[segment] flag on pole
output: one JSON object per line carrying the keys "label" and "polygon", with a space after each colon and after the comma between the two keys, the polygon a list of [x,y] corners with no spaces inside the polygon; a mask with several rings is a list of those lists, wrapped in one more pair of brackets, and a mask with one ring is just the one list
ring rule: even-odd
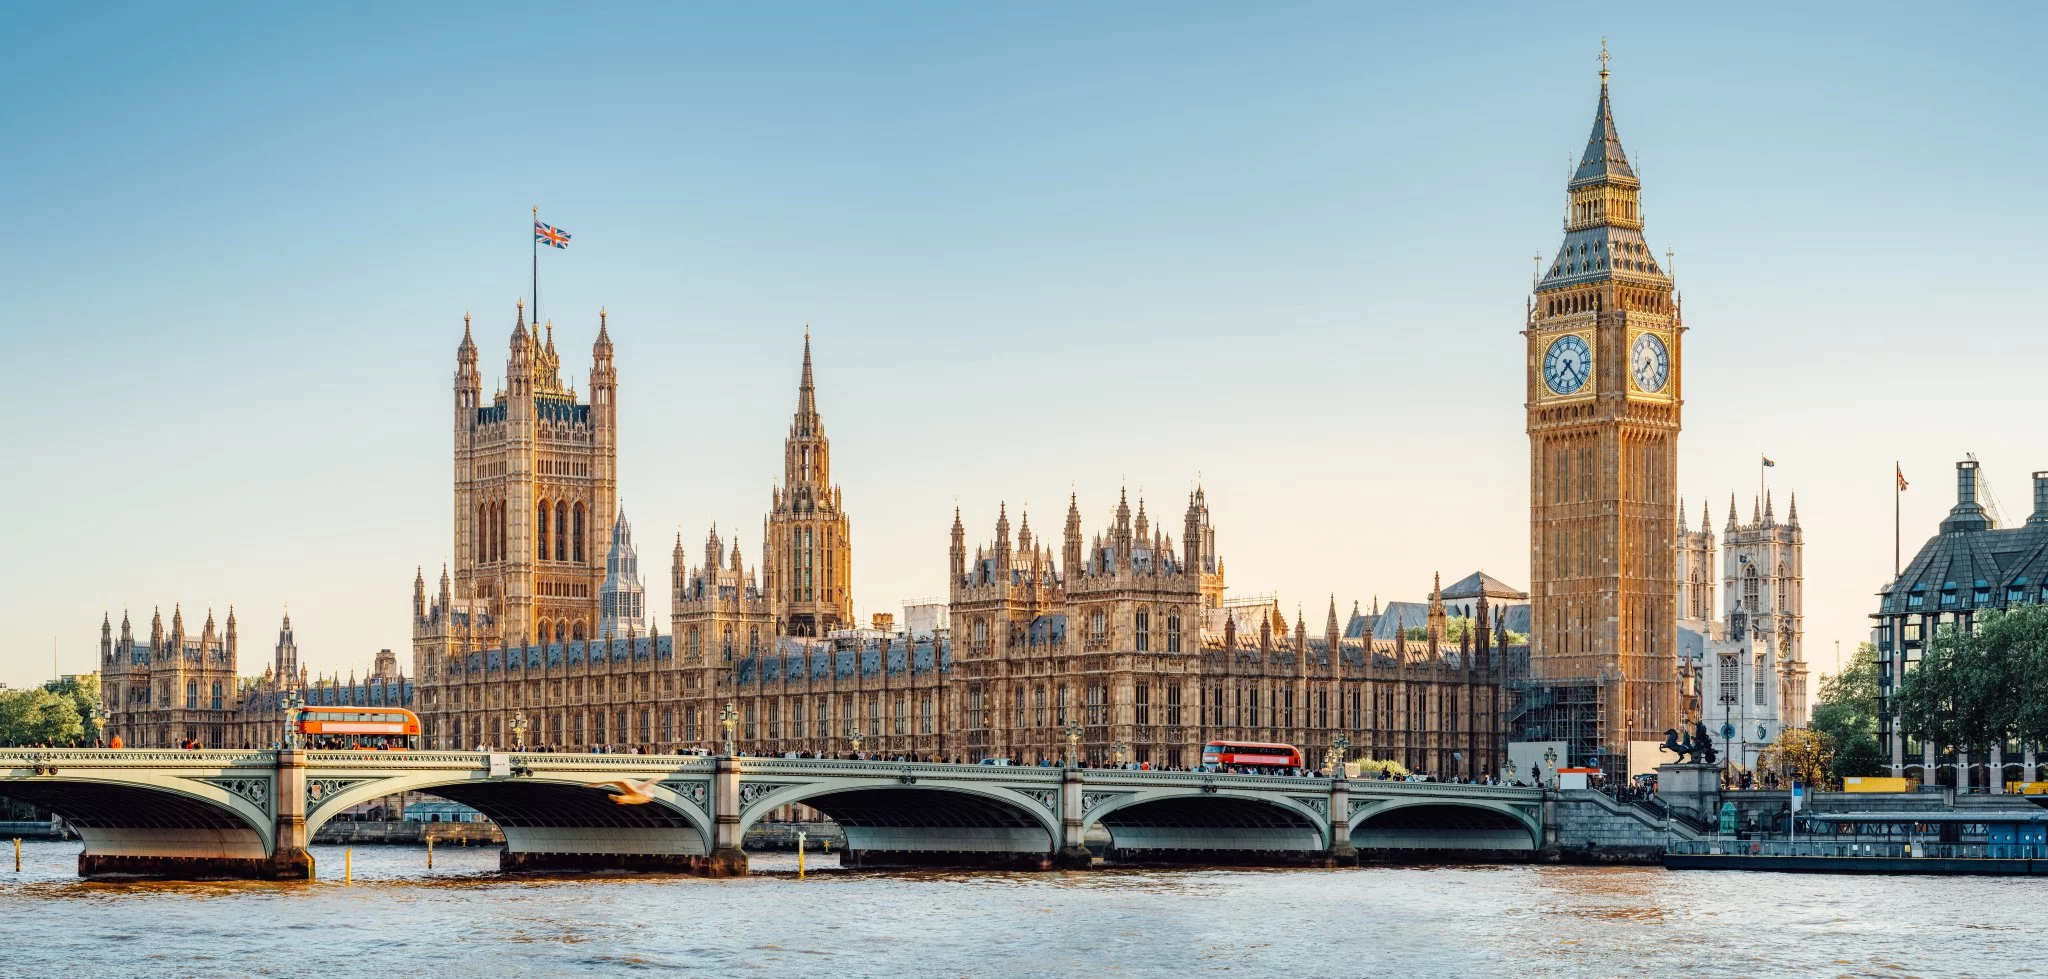
{"label": "flag on pole", "polygon": [[1903,475],[1901,468],[1895,462],[1895,473],[1897,489],[1901,491],[1906,491],[1909,487],[1908,482]]}
{"label": "flag on pole", "polygon": [[535,242],[548,244],[558,249],[565,249],[570,241],[570,235],[560,229],[536,220],[534,224]]}
{"label": "flag on pole", "polygon": [[1774,461],[1767,456],[1762,456],[1762,466],[1767,467],[1774,467],[1775,465]]}
{"label": "flag on pole", "polygon": [[1794,780],[1791,789],[1791,797],[1790,810],[1797,813],[1803,806],[1805,787]]}

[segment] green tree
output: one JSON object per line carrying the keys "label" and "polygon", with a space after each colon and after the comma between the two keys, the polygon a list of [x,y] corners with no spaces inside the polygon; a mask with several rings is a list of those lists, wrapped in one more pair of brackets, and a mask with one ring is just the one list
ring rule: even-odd
{"label": "green tree", "polygon": [[1944,746],[1980,747],[2016,739],[2039,740],[2048,734],[2048,608],[2048,606],[2026,605],[1979,614],[1970,633],[1961,633],[1952,626],[1943,626],[1924,650],[1919,664],[1902,678],[1895,701],[1899,718],[1908,733]]}
{"label": "green tree", "polygon": [[1759,769],[1777,772],[1787,779],[1813,784],[1823,779],[1832,765],[1833,746],[1829,737],[1813,730],[1793,728],[1783,731],[1780,736],[1763,754],[1759,761]]}
{"label": "green tree", "polygon": [[16,691],[0,691],[0,743],[19,745],[74,745],[83,739],[84,732],[80,717],[72,700],[41,688]]}
{"label": "green tree", "polygon": [[1881,775],[1887,772],[1885,755],[1878,738],[1879,684],[1878,652],[1873,644],[1863,643],[1838,672],[1822,678],[1820,695],[1812,711],[1809,729],[1825,738],[1827,743],[1828,775],[1835,779],[1852,776]]}
{"label": "green tree", "polygon": [[91,720],[95,710],[101,704],[99,676],[95,673],[82,676],[64,677],[46,684],[43,689],[69,699],[78,715],[85,723],[83,739],[89,741],[99,737],[99,732]]}

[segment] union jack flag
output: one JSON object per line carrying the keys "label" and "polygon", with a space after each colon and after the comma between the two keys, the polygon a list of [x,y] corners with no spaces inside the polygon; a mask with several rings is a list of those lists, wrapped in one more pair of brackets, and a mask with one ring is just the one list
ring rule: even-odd
{"label": "union jack flag", "polygon": [[535,242],[548,244],[558,249],[567,248],[571,235],[553,226],[536,221],[534,225]]}

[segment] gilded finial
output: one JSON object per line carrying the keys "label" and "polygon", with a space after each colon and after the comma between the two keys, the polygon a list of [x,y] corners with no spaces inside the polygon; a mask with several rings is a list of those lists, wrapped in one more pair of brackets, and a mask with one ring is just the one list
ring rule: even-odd
{"label": "gilded finial", "polygon": [[1611,57],[1607,49],[1607,38],[1603,36],[1601,40],[1601,51],[1598,57],[1601,67],[1599,73],[1604,86],[1609,76],[1608,63]]}

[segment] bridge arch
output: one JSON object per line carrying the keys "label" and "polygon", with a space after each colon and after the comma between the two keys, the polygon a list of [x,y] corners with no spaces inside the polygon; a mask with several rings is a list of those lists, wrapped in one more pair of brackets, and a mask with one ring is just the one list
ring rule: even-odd
{"label": "bridge arch", "polygon": [[828,778],[785,783],[750,780],[742,783],[739,831],[742,835],[770,811],[786,805],[801,803],[832,817],[846,837],[845,865],[897,864],[1041,867],[1048,865],[1060,835],[1057,783],[1041,789],[1015,789],[983,783],[924,778],[887,785],[870,778]]}
{"label": "bridge arch", "polygon": [[1539,848],[1542,832],[1540,819],[1523,808],[1499,800],[1417,797],[1376,800],[1356,809],[1351,817],[1351,843],[1358,850],[1387,849],[1487,850],[1530,851]]}
{"label": "bridge arch", "polygon": [[1225,862],[1258,854],[1260,861],[1323,853],[1328,849],[1327,795],[1295,796],[1218,787],[1183,787],[1083,793],[1083,826],[1100,828],[1110,836],[1110,856],[1114,859]]}
{"label": "bridge arch", "polygon": [[493,821],[505,835],[508,854],[639,854],[699,856],[709,853],[712,829],[704,809],[692,795],[707,799],[708,783],[703,778],[662,781],[648,791],[654,802],[637,805],[618,805],[609,791],[587,787],[591,773],[535,772],[529,775],[492,778],[483,771],[426,770],[391,777],[346,779],[308,778],[309,786],[335,785],[308,803],[307,832],[309,836],[348,808],[379,798],[411,791],[428,793],[472,807]]}
{"label": "bridge arch", "polygon": [[267,859],[275,847],[274,801],[268,774],[204,778],[126,771],[118,778],[61,775],[0,783],[0,794],[57,812],[85,843],[80,866],[118,871],[124,858],[202,861]]}

